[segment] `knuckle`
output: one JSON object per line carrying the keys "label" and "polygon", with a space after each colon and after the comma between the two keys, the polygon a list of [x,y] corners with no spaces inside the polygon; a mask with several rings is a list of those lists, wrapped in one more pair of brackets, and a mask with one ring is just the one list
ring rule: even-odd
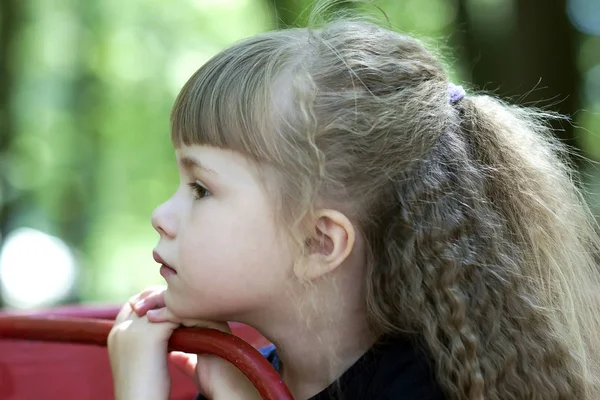
{"label": "knuckle", "polygon": [[146,327],[143,319],[138,320],[130,320],[115,324],[109,333],[107,341],[109,346],[113,346],[120,344],[127,345],[138,342],[143,337],[147,327]]}
{"label": "knuckle", "polygon": [[155,295],[156,294],[164,291],[166,287],[163,285],[155,285],[147,288],[143,290],[140,294],[140,296],[147,297],[151,295]]}

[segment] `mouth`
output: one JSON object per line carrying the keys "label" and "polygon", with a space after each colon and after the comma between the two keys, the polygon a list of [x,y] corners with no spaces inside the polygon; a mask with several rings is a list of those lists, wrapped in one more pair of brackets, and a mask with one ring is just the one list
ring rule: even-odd
{"label": "mouth", "polygon": [[165,278],[169,276],[177,274],[177,271],[172,267],[160,256],[156,250],[154,250],[153,253],[153,259],[159,264],[161,264],[160,270],[160,274]]}

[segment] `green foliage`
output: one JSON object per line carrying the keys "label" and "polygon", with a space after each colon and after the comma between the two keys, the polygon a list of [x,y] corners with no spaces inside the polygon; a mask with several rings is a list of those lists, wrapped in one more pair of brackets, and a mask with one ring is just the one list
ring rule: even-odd
{"label": "green foliage", "polygon": [[169,138],[169,111],[179,88],[200,65],[219,50],[237,40],[270,28],[267,10],[261,2],[238,0],[202,0],[173,3],[146,0],[89,2],[70,0],[29,1],[27,24],[19,44],[17,103],[18,129],[10,163],[10,180],[18,189],[32,192],[35,202],[20,222],[57,234],[80,250],[83,271],[80,295],[85,300],[119,300],[150,283],[159,283],[158,268],[150,256],[158,236],[150,226],[150,216],[154,207],[169,197],[178,182],[173,150]]}

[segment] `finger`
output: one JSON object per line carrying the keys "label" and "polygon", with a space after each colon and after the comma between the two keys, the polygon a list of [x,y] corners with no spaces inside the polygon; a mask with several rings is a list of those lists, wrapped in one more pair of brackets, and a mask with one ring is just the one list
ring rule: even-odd
{"label": "finger", "polygon": [[143,299],[148,297],[153,296],[158,293],[164,292],[167,288],[167,286],[165,285],[155,285],[147,288],[143,290],[140,294],[140,299]]}
{"label": "finger", "polygon": [[169,359],[172,361],[176,368],[182,372],[187,376],[191,378],[195,378],[195,372],[197,361],[197,355],[176,351],[172,351],[174,352],[169,353]]}
{"label": "finger", "polygon": [[165,306],[164,292],[159,292],[140,300],[139,300],[132,306],[134,311],[140,316],[145,315],[149,310],[166,307]]}
{"label": "finger", "polygon": [[159,287],[152,290],[148,289],[147,291],[142,292],[139,296],[135,296],[130,299],[130,303],[134,311],[140,316],[145,315],[148,310],[155,308],[165,307],[164,297],[165,287]]}
{"label": "finger", "polygon": [[164,285],[155,285],[146,288],[142,291],[136,294],[129,299],[129,302],[133,304],[134,303],[140,300],[142,300],[156,293],[166,290],[166,286]]}
{"label": "finger", "polygon": [[138,293],[129,298],[128,303],[133,306],[139,299],[140,297],[140,293]]}
{"label": "finger", "polygon": [[195,320],[181,319],[180,324],[186,327],[190,327],[207,328],[218,330],[227,333],[232,333],[231,329],[227,323],[223,322],[206,321],[200,320]]}
{"label": "finger", "polygon": [[177,351],[169,352],[169,358],[172,362],[175,367],[185,375],[193,380],[198,390],[202,395],[206,397],[207,393],[202,389],[196,371],[198,356],[194,354],[190,354],[182,352]]}
{"label": "finger", "polygon": [[170,312],[165,306],[161,308],[149,310],[146,314],[147,319],[151,322],[164,322],[181,323],[181,320]]}

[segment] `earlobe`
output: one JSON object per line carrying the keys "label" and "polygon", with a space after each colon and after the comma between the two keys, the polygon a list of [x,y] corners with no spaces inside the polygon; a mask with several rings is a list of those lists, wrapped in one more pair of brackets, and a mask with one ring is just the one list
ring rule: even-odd
{"label": "earlobe", "polygon": [[341,265],[348,257],[354,248],[355,240],[355,230],[353,224],[344,214],[332,209],[321,209],[315,214],[314,235],[310,240],[308,251],[309,262],[306,266],[305,279],[314,280],[331,272]]}

